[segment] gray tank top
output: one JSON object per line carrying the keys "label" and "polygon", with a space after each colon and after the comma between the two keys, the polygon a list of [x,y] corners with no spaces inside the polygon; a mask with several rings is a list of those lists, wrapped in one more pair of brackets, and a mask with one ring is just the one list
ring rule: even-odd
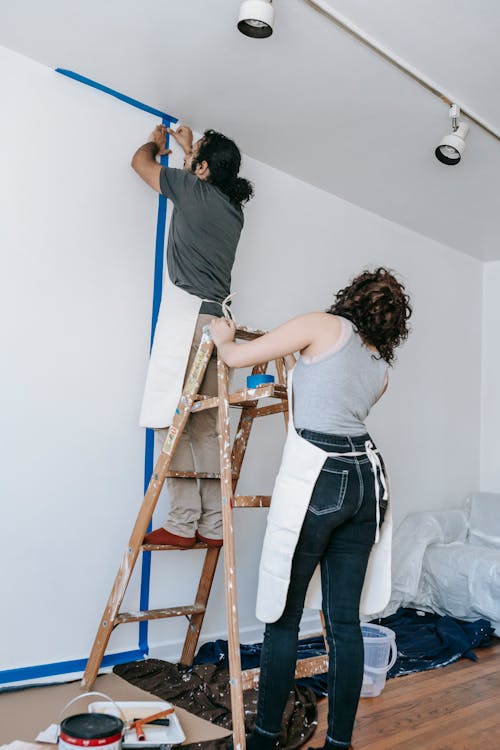
{"label": "gray tank top", "polygon": [[351,323],[344,318],[340,318],[342,325],[341,340],[333,351],[311,359],[300,357],[295,367],[293,376],[294,422],[297,429],[302,428],[324,433],[341,435],[358,436],[367,432],[364,422],[371,408],[379,396],[385,384],[388,368],[387,363],[367,348]]}

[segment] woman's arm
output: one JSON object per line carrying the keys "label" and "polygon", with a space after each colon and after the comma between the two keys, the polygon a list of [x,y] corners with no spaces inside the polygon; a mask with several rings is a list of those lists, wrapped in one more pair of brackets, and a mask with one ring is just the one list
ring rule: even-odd
{"label": "woman's arm", "polygon": [[317,328],[315,322],[321,313],[309,313],[298,317],[291,320],[272,331],[251,341],[243,343],[234,342],[235,328],[234,322],[221,318],[211,322],[211,334],[221,357],[229,367],[239,368],[271,361],[281,357],[287,357],[287,367],[294,364],[291,359],[292,353],[303,350],[312,344],[315,338]]}

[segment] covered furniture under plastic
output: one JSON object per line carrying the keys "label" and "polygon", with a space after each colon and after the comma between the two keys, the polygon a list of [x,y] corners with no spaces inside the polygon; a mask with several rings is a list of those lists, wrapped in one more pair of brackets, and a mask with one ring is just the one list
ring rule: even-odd
{"label": "covered furniture under plastic", "polygon": [[474,620],[481,617],[489,620],[495,629],[496,635],[500,636],[500,493],[476,493],[468,498],[463,509],[413,513],[406,517],[393,536],[393,584],[391,600],[383,615],[393,614],[400,606],[426,610],[466,620]]}

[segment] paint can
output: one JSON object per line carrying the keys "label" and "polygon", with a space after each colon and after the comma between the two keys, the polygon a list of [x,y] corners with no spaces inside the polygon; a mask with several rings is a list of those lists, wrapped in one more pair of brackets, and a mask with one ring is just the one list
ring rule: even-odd
{"label": "paint can", "polygon": [[[102,748],[102,750],[121,750],[125,723],[120,717],[103,713],[79,713],[60,720],[60,728],[58,742],[58,750],[76,750],[80,748]],[[107,695],[95,692],[90,692],[81,695],[69,702],[61,712],[61,716],[65,713],[68,707],[78,700],[91,695],[98,695],[106,698],[113,703]]]}

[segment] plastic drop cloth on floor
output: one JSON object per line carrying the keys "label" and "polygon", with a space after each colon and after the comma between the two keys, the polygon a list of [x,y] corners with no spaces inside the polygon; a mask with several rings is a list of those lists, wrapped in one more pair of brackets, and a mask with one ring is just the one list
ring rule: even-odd
{"label": "plastic drop cloth on floor", "polygon": [[[219,663],[196,664],[191,668],[155,659],[146,660],[114,666],[113,672],[136,686],[189,711],[197,716],[220,726],[231,729],[231,708],[228,670],[226,664],[216,659]],[[307,687],[295,685],[289,697],[285,710],[280,738],[280,749],[285,750],[294,750],[310,740],[317,727],[317,707],[314,692]],[[247,733],[251,732],[255,722],[257,690],[244,691],[245,725]],[[232,738],[207,742],[185,746],[183,748],[210,750],[225,750]]]}
{"label": "plastic drop cloth on floor", "polygon": [[500,494],[490,493],[477,493],[469,497],[463,509],[412,513],[405,518],[395,533],[393,539],[393,577],[391,601],[382,615],[387,616],[394,613],[400,606],[426,610],[464,620],[488,619],[499,636],[500,634]]}

